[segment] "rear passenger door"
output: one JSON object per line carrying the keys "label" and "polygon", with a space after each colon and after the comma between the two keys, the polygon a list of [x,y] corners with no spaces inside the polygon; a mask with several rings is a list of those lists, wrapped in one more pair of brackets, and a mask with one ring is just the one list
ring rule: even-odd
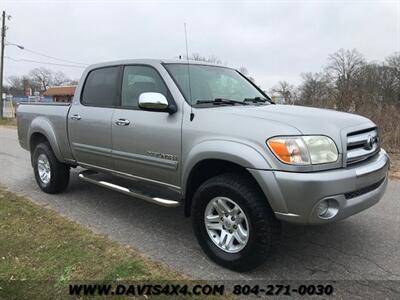
{"label": "rear passenger door", "polygon": [[115,160],[115,170],[138,177],[142,180],[156,184],[163,184],[179,186],[179,173],[180,167],[179,163],[181,151],[181,126],[182,114],[178,112],[173,114],[166,112],[144,110],[139,107],[138,102],[140,94],[147,92],[154,92],[163,94],[169,102],[174,101],[163,79],[156,69],[147,65],[127,65],[123,70],[120,107],[116,108],[113,116],[112,131],[113,156]]}
{"label": "rear passenger door", "polygon": [[111,155],[112,148],[111,131],[111,123],[114,109],[118,102],[119,96],[119,85],[121,66],[113,66],[95,69],[89,72],[84,84],[79,103],[73,103],[68,116],[68,125],[70,142],[75,159],[81,164],[110,169],[114,169],[114,164]]}

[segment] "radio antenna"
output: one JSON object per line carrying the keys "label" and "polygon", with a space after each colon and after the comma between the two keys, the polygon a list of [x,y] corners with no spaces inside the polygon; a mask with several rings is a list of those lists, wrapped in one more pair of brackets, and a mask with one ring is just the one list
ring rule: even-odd
{"label": "radio antenna", "polygon": [[185,40],[186,48],[186,56],[187,64],[188,82],[189,91],[190,103],[190,120],[191,122],[194,118],[194,116],[192,104],[192,100],[191,81],[190,73],[189,58],[189,54],[188,45],[187,32],[186,23],[184,23]]}

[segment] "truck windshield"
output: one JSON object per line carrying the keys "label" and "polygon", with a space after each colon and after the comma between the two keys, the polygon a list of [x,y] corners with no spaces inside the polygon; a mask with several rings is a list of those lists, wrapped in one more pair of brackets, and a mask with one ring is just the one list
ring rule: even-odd
{"label": "truck windshield", "polygon": [[[235,70],[229,68],[214,66],[190,64],[164,64],[183,94],[187,102],[192,105],[199,106],[228,105],[246,105],[254,103],[266,103],[270,100]],[[190,87],[189,84],[189,76],[190,78]]]}

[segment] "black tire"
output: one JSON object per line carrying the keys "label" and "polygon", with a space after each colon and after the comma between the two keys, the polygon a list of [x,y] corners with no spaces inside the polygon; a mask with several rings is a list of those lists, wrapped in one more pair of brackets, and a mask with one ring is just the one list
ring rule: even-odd
{"label": "black tire", "polygon": [[[281,228],[280,223],[276,218],[265,197],[254,181],[245,174],[227,173],[212,178],[203,183],[196,192],[193,199],[192,210],[192,223],[195,234],[200,245],[206,254],[215,262],[229,269],[242,272],[250,270],[262,264],[268,257],[273,247],[279,239]],[[246,216],[249,224],[249,231],[247,244],[239,252],[233,253],[228,253],[217,246],[212,240],[207,232],[204,220],[205,211],[208,204],[214,197],[228,197],[238,204]]]}
{"label": "black tire", "polygon": [[[67,188],[69,181],[70,174],[70,170],[69,166],[58,161],[51,148],[48,143],[39,143],[32,152],[33,166],[36,181],[42,191],[50,194],[54,194],[59,193],[63,191]],[[45,155],[48,160],[50,168],[50,174],[51,174],[49,182],[46,183],[40,178],[38,166],[38,159],[40,155]]]}

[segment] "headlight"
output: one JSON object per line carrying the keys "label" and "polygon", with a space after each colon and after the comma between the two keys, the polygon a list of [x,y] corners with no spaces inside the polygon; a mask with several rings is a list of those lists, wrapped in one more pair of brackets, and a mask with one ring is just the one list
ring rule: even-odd
{"label": "headlight", "polygon": [[338,158],[338,153],[337,148],[333,140],[325,136],[286,136],[282,137],[275,137],[266,141],[268,146],[278,159],[285,163],[295,165],[300,165],[321,164],[335,162]]}

